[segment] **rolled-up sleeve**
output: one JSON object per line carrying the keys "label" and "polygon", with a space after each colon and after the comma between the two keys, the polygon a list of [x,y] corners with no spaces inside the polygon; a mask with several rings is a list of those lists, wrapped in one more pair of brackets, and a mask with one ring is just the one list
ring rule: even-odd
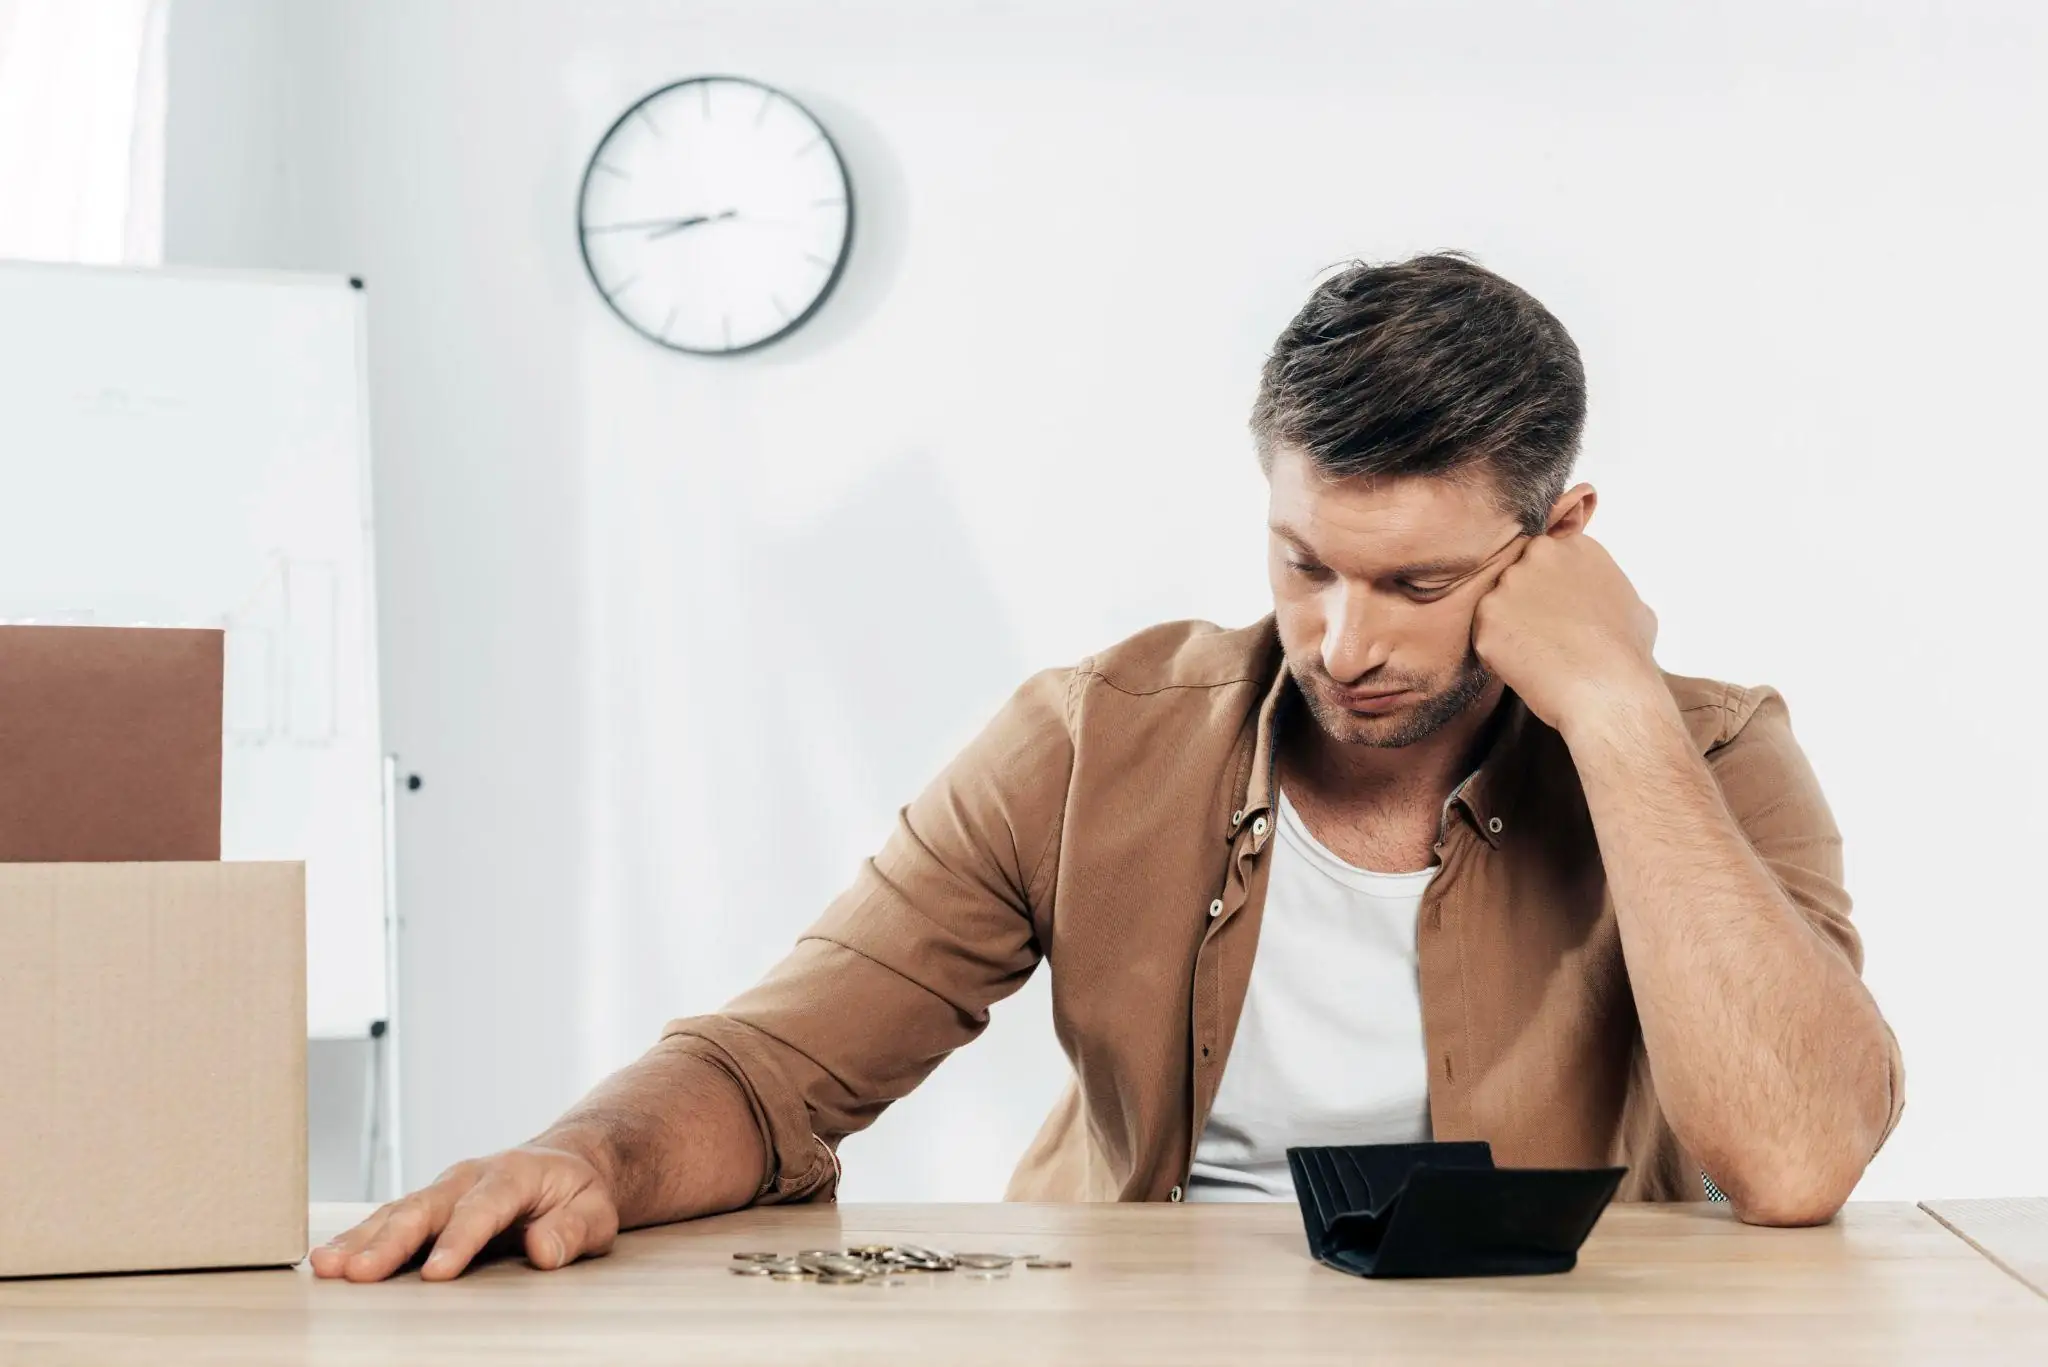
{"label": "rolled-up sleeve", "polygon": [[[1747,697],[1754,709],[1730,714],[1732,733],[1706,755],[1730,811],[1754,851],[1810,927],[1860,973],[1863,960],[1861,939],[1850,918],[1852,901],[1844,882],[1843,839],[1807,757],[1793,735],[1788,708],[1776,691],[1761,688]],[[1904,1068],[1897,1039],[1886,1024],[1890,1094],[1886,1138],[1896,1126],[1904,1106]]]}
{"label": "rolled-up sleeve", "polygon": [[663,1048],[692,1054],[723,1070],[743,1088],[761,1130],[768,1160],[757,1202],[829,1199],[837,1182],[836,1146],[921,1082],[947,1055],[985,1029],[990,1005],[1020,988],[1042,957],[1039,928],[1049,923],[1051,889],[1074,754],[1070,710],[1076,670],[1054,670],[1034,676],[926,790],[902,812],[886,843],[768,977],[715,1014],[674,1021],[665,1031]]}

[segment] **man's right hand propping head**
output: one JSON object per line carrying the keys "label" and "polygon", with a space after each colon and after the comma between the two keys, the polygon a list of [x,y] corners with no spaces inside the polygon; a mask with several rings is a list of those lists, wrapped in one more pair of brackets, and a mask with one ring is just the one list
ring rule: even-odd
{"label": "man's right hand propping head", "polygon": [[491,1240],[512,1231],[521,1237],[526,1258],[536,1269],[549,1270],[610,1251],[621,1223],[615,1198],[601,1170],[579,1153],[538,1143],[455,1165],[432,1185],[383,1207],[354,1228],[311,1251],[311,1267],[316,1276],[368,1283],[386,1278],[408,1265],[425,1246],[433,1245],[420,1273],[426,1281],[448,1280],[458,1276]]}

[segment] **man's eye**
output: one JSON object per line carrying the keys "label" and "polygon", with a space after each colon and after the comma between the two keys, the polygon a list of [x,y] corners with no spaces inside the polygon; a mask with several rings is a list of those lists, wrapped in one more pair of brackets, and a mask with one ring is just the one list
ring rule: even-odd
{"label": "man's eye", "polygon": [[1402,593],[1415,598],[1431,598],[1442,594],[1453,586],[1449,584],[1419,584],[1406,581],[1396,581],[1396,586]]}
{"label": "man's eye", "polygon": [[1286,562],[1289,569],[1305,578],[1321,578],[1328,573],[1327,569],[1319,564],[1294,560],[1290,559]]}

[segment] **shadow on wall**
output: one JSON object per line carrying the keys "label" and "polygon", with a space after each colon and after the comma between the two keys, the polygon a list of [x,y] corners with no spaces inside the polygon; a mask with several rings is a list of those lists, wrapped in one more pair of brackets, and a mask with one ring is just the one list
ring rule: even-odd
{"label": "shadow on wall", "polygon": [[[778,880],[839,890],[877,840],[893,823],[893,814],[936,775],[1037,663],[1021,660],[996,584],[981,565],[934,460],[915,454],[874,473],[812,527],[766,548],[750,577],[761,651],[791,667],[774,669],[762,719],[786,747],[775,770],[794,779],[759,791],[755,809],[776,819],[743,824],[780,837],[755,849],[751,862],[765,870],[798,854],[808,867],[778,873]],[[848,1188],[857,1199],[998,1199],[1019,1153],[1052,1103],[1069,1070],[1052,1034],[1043,981],[996,1011],[991,1028],[853,1145]],[[809,838],[836,829],[854,844],[841,840]]]}
{"label": "shadow on wall", "polygon": [[[777,714],[795,720],[807,744],[794,772],[806,769],[806,757],[825,749],[862,790],[834,794],[875,816],[908,802],[1023,679],[1024,670],[998,589],[985,571],[950,499],[943,472],[931,457],[919,453],[890,464],[852,487],[828,513],[795,535],[765,542],[748,578],[763,611],[755,616],[763,649],[798,667],[774,671],[780,697]],[[830,693],[835,725],[809,730],[827,715],[818,707],[820,692]]]}

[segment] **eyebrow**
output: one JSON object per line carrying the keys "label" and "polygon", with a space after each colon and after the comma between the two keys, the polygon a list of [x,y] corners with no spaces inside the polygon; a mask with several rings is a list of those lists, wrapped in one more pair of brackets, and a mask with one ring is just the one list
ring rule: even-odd
{"label": "eyebrow", "polygon": [[[1405,564],[1386,571],[1383,577],[1392,578],[1421,579],[1459,576],[1474,571],[1486,563],[1490,556],[1474,557],[1447,557]],[[1311,557],[1320,558],[1304,538],[1292,528],[1283,523],[1268,524],[1271,532]]]}

